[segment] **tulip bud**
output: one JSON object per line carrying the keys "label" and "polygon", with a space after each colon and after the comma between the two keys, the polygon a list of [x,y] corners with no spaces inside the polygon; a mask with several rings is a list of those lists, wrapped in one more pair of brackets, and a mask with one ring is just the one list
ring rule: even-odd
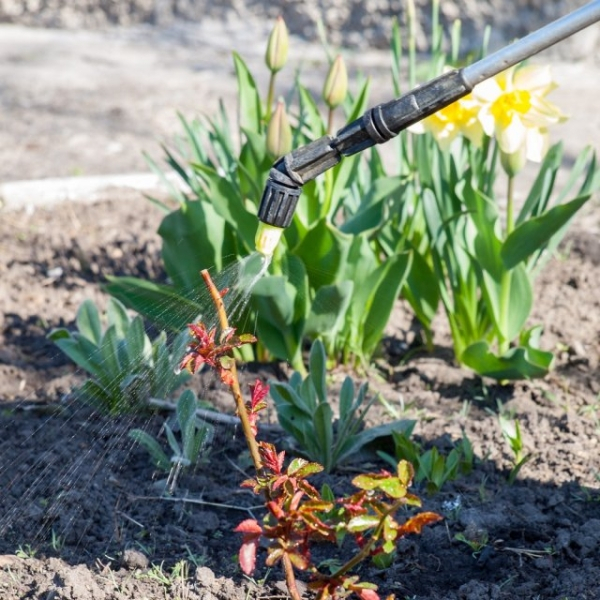
{"label": "tulip bud", "polygon": [[277,158],[283,156],[292,150],[292,131],[283,101],[279,101],[271,118],[267,130],[266,149],[272,156]]}
{"label": "tulip bud", "polygon": [[333,109],[340,105],[345,99],[347,94],[348,80],[346,67],[342,56],[338,55],[331,65],[323,90],[323,99],[329,108]]}
{"label": "tulip bud", "polygon": [[271,73],[275,73],[282,69],[287,60],[289,41],[288,31],[284,19],[279,15],[270,34],[265,57],[266,64]]}

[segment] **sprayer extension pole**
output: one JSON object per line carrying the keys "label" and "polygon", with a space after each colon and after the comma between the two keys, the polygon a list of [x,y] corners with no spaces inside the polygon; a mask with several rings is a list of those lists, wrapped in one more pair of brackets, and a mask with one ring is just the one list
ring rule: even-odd
{"label": "sprayer extension pole", "polygon": [[350,156],[375,145],[384,143],[408,127],[454,102],[469,93],[476,84],[506,69],[600,20],[600,0],[594,0],[584,6],[471,65],[460,70],[455,70],[444,74],[398,98],[370,109],[359,118],[338,131],[335,136],[325,136],[288,154],[275,163],[271,169],[258,212],[259,219],[265,224],[283,228],[290,224],[303,185],[339,163],[343,156]]}

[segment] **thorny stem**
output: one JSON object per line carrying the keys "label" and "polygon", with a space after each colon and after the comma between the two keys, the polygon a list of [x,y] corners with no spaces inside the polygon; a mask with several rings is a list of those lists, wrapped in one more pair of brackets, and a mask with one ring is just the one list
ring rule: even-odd
{"label": "thorny stem", "polygon": [[[236,404],[238,414],[250,453],[257,473],[263,472],[263,466],[255,436],[252,431],[241,392],[235,363],[233,362],[231,367],[231,371],[233,383],[230,388]],[[229,324],[225,308],[222,297],[211,278],[208,270],[204,269],[201,273],[207,287],[217,310],[217,313],[222,331],[229,329]],[[298,591],[293,566],[288,556],[284,554],[282,558],[287,588],[292,600],[302,600]]]}
{"label": "thorny stem", "polygon": [[[263,469],[262,462],[256,440],[251,428],[239,383],[236,364],[232,360],[231,371],[233,383],[230,388],[236,404],[238,414],[255,469],[259,472]],[[215,305],[220,324],[222,331],[226,331],[229,327],[228,320],[222,297],[211,278],[207,269],[201,271],[202,277]]]}
{"label": "thorny stem", "polygon": [[284,554],[282,558],[285,576],[286,584],[290,597],[294,600],[302,600],[296,584],[296,580],[292,563],[288,555]]}

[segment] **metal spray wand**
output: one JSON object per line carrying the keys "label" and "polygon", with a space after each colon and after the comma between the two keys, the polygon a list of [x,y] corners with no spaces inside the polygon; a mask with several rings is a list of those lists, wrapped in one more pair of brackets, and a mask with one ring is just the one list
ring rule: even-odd
{"label": "metal spray wand", "polygon": [[593,0],[582,7],[469,66],[446,73],[389,102],[378,105],[368,110],[360,117],[339,130],[335,136],[327,135],[293,151],[278,160],[271,169],[263,194],[258,212],[259,224],[255,242],[257,251],[266,256],[272,255],[284,230],[291,222],[303,185],[339,163],[344,156],[350,156],[378,144],[386,142],[408,127],[454,102],[467,94],[479,83],[595,23],[600,20],[600,0]]}

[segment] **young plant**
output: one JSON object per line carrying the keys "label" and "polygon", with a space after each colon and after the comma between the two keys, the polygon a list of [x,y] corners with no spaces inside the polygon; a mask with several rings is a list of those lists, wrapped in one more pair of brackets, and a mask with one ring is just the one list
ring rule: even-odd
{"label": "young plant", "polygon": [[[239,556],[241,569],[250,576],[255,570],[258,549],[264,544],[267,550],[266,565],[282,564],[291,600],[301,600],[296,581],[295,570],[310,574],[309,588],[315,592],[317,600],[340,600],[354,595],[363,600],[380,600],[374,584],[362,581],[350,572],[364,560],[374,556],[391,556],[399,540],[408,534],[421,532],[422,528],[441,519],[438,514],[427,512],[415,514],[401,524],[397,514],[421,505],[419,498],[407,491],[413,479],[413,468],[405,461],[400,461],[394,471],[359,475],[352,480],[358,491],[347,497],[335,499],[328,492],[324,498],[308,480],[310,476],[323,470],[323,466],[297,457],[286,466],[285,452],[278,452],[272,444],[256,440],[259,412],[265,408],[268,388],[258,380],[251,388],[251,399],[245,403],[242,397],[235,363],[231,357],[231,344],[222,346],[206,329],[202,323],[195,323],[193,331],[198,343],[192,347],[181,364],[193,372],[198,362],[212,365],[232,392],[256,472],[255,477],[244,481],[242,485],[265,497],[266,514],[260,523],[257,519],[246,519],[235,530],[244,536]],[[314,542],[330,542],[336,547],[344,537],[353,538],[358,546],[354,556],[330,573],[321,572],[312,559],[311,548]],[[232,339],[221,293],[215,287],[206,270],[201,273],[214,301],[225,340]],[[247,343],[252,336],[239,337],[236,342]]]}
{"label": "young plant", "polygon": [[534,454],[523,454],[524,447],[520,427],[520,423],[518,419],[513,419],[499,412],[498,419],[504,439],[506,440],[513,454],[513,466],[508,477],[508,482],[511,486],[515,481],[521,469],[527,462],[533,458]]}
{"label": "young plant", "polygon": [[[238,87],[239,128],[231,129],[231,119],[222,105],[217,117],[192,120],[180,117],[183,135],[174,148],[165,148],[166,162],[184,185],[174,185],[156,163],[149,159],[150,164],[163,178],[178,206],[177,210],[160,203],[166,214],[159,228],[164,264],[172,285],[161,285],[132,277],[110,278],[106,290],[162,328],[179,331],[202,312],[196,292],[197,272],[211,267],[220,272],[231,264],[239,262],[254,251],[257,206],[276,154],[324,136],[341,111],[340,122],[357,118],[367,109],[368,86],[365,82],[354,97],[347,93],[341,74],[346,72],[340,57],[331,64],[329,83],[325,87],[325,112],[298,78],[289,94],[290,115],[281,101],[274,112],[276,74],[283,68],[287,55],[288,38],[283,21],[278,20],[268,46],[266,61],[271,76],[266,102],[246,64],[236,53],[233,57]],[[386,258],[371,238],[378,216],[369,209],[384,203],[401,187],[401,179],[382,175],[357,155],[344,160],[340,166],[304,187],[303,199],[271,263],[270,273],[254,286],[251,305],[261,344],[276,358],[290,361],[296,370],[303,371],[301,350],[304,339],[322,339],[330,360],[367,363],[375,351],[411,263],[401,244]]]}
{"label": "young plant", "polygon": [[410,427],[402,432],[396,431],[392,432],[395,449],[394,457],[382,452],[378,452],[379,456],[391,464],[395,464],[399,460],[406,460],[415,468],[415,481],[419,483],[425,481],[428,494],[438,493],[447,481],[453,481],[461,475],[466,475],[471,472],[474,460],[472,445],[464,433],[460,442],[445,456],[441,454],[435,446],[424,452],[422,445],[411,439],[415,423],[413,420]]}
{"label": "young plant", "polygon": [[187,345],[187,334],[182,334],[176,337],[170,350],[164,332],[152,341],[147,337],[141,316],[130,317],[125,308],[118,300],[110,298],[106,314],[106,328],[103,327],[99,311],[91,300],[84,301],[78,309],[76,319],[77,331],[71,332],[64,328],[56,328],[47,336],[74,362],[92,376],[77,391],[77,395],[97,409],[110,414],[115,414],[137,410],[143,407],[149,398],[167,398],[188,379],[189,374],[176,372],[177,363]]}
{"label": "young plant", "polygon": [[339,393],[339,418],[334,418],[334,411],[327,397],[326,376],[326,354],[322,343],[317,339],[312,346],[309,359],[309,373],[304,380],[298,371],[292,375],[288,383],[269,381],[271,396],[275,403],[279,422],[282,427],[297,443],[296,450],[306,458],[320,463],[328,473],[345,461],[365,459],[364,451],[366,445],[378,439],[407,429],[412,426],[412,421],[397,421],[364,430],[364,421],[367,413],[377,397],[367,398],[367,383],[361,384],[355,398],[355,384],[349,376],[345,378]]}
{"label": "young plant", "polygon": [[[208,455],[213,429],[208,423],[199,419],[196,415],[198,403],[195,393],[188,389],[181,394],[177,402],[173,426],[167,420],[163,427],[172,455],[169,457],[155,438],[142,429],[133,429],[128,435],[135,441],[141,444],[149,453],[156,467],[168,473],[167,487],[172,491],[176,485],[178,477],[182,470],[193,466],[206,459]],[[180,441],[177,439],[176,432],[179,432]]]}
{"label": "young plant", "polygon": [[489,536],[486,530],[481,530],[470,532],[468,536],[463,533],[456,533],[454,537],[456,540],[467,545],[470,549],[474,558],[477,558],[489,544]]}

